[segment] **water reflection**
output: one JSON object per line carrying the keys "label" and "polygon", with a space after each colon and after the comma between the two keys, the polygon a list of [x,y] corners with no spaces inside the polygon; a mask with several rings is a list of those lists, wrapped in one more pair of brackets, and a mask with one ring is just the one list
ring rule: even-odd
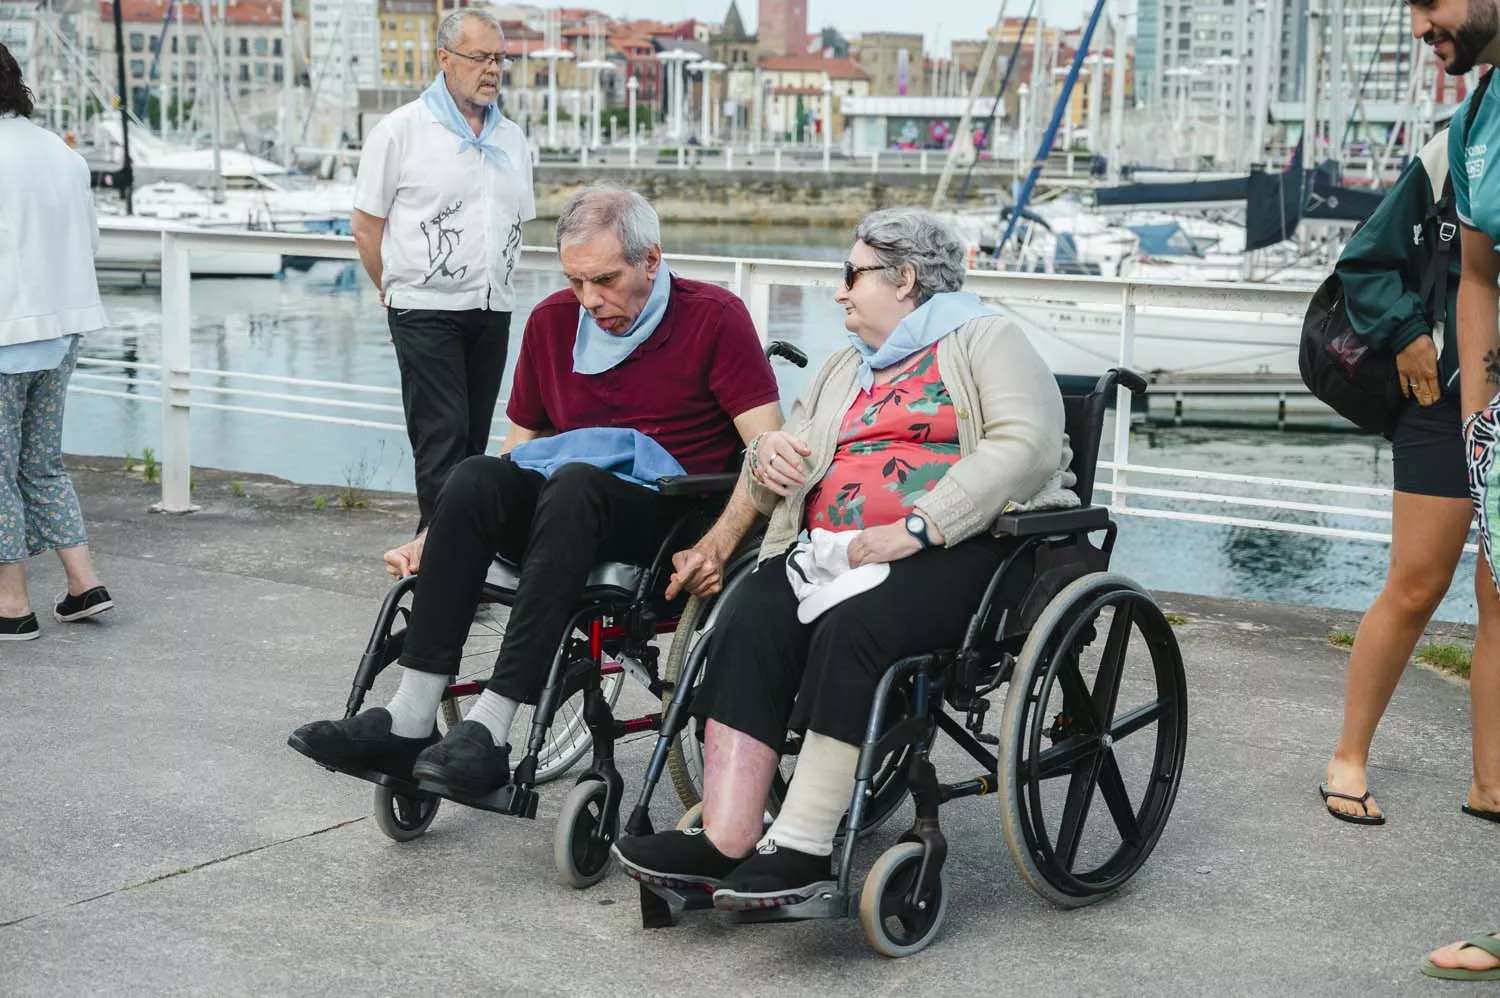
{"label": "water reflection", "polygon": [[[194,281],[193,366],[397,388],[395,355],[375,293],[352,263],[324,261],[275,281]],[[1383,578],[1389,550],[1382,544],[1135,517],[1123,519],[1114,565],[1152,588],[1363,609],[1375,597]],[[296,395],[308,405],[248,396],[203,395],[200,402],[249,409],[294,410],[397,426],[395,430],[293,421],[199,406],[193,417],[193,457],[197,465],[275,475],[306,483],[410,491],[411,460],[399,414],[318,405],[315,400],[333,397],[400,406],[396,395],[334,393],[311,386],[286,386],[198,375],[194,384]],[[1137,435],[1131,446],[1149,451],[1151,464],[1390,487],[1389,445],[1369,438],[1267,431],[1158,428]],[[776,365],[784,400],[794,398],[825,359],[846,343],[842,313],[830,288],[777,287],[770,297],[770,335],[792,341],[811,356],[807,371]],[[668,252],[840,260],[847,254],[848,232],[770,227],[664,226]],[[118,455],[159,447],[160,418],[158,406],[77,394],[70,398],[63,445],[72,453]],[[105,297],[113,328],[87,338],[85,354],[128,362],[122,370],[83,369],[87,372],[155,381],[158,373],[135,365],[158,364],[159,295],[149,289],[110,290]],[[512,339],[513,359],[529,308],[563,284],[560,271],[521,271],[517,276],[518,309]],[[1458,582],[1438,612],[1442,619],[1473,620],[1472,556],[1465,556]],[[78,384],[140,396],[155,396],[155,388],[80,380]],[[1330,526],[1379,531],[1383,521],[1326,519]],[[534,223],[525,232],[529,244],[549,244],[550,224]],[[1317,514],[1283,513],[1287,522],[1316,522]],[[1277,511],[1246,508],[1240,515],[1264,518]],[[510,393],[509,370],[502,384],[502,398]],[[1133,505],[1164,505],[1132,496]],[[1199,506],[1204,512],[1223,513],[1222,507]]]}

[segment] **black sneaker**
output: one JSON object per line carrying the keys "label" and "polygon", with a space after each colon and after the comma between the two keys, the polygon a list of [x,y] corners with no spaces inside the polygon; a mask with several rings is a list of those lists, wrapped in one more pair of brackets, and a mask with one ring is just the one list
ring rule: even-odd
{"label": "black sneaker", "polygon": [[489,729],[479,722],[465,720],[450,729],[441,741],[422,752],[413,767],[413,776],[420,781],[435,784],[444,791],[463,797],[483,797],[506,785],[510,779],[508,759],[509,745],[495,746]]}
{"label": "black sneaker", "polygon": [[720,853],[700,826],[682,831],[674,830],[643,836],[622,838],[614,844],[611,851],[625,874],[641,882],[669,888],[700,888],[711,892],[719,888],[723,879],[746,860],[742,857],[733,858]]}
{"label": "black sneaker", "polygon": [[114,603],[105,587],[97,586],[75,597],[64,593],[55,604],[53,614],[56,620],[63,623],[85,619],[114,608]]}
{"label": "black sneaker", "polygon": [[34,612],[21,617],[0,617],[0,641],[25,641],[40,638],[40,631],[38,621]]}
{"label": "black sneaker", "polygon": [[756,852],[737,866],[714,894],[714,907],[736,910],[746,910],[796,904],[810,899],[831,885],[829,856],[817,856],[778,846],[774,840],[769,840],[757,847]]}
{"label": "black sneaker", "polygon": [[413,763],[420,752],[438,741],[436,726],[426,738],[405,738],[391,734],[391,715],[385,707],[376,707],[348,719],[316,721],[299,727],[288,737],[288,745],[300,753],[328,767],[353,772],[375,771],[403,779],[411,779]]}

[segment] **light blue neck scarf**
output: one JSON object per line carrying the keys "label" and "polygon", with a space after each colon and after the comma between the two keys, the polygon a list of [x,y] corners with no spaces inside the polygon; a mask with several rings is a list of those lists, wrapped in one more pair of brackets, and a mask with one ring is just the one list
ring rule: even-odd
{"label": "light blue neck scarf", "polygon": [[669,303],[670,277],[666,264],[662,263],[654,280],[650,294],[639,316],[624,334],[615,334],[601,328],[586,309],[580,306],[578,323],[573,354],[573,369],[575,373],[590,375],[600,374],[620,364],[654,333],[663,317]]}
{"label": "light blue neck scarf", "polygon": [[467,120],[459,109],[446,84],[445,74],[440,72],[434,81],[422,94],[421,99],[441,125],[460,138],[459,152],[463,153],[471,146],[477,148],[488,162],[502,171],[510,171],[513,167],[510,157],[496,144],[492,144],[491,140],[503,117],[497,106],[492,105],[487,108],[481,132],[476,136]]}
{"label": "light blue neck scarf", "polygon": [[982,303],[978,296],[967,292],[945,292],[933,295],[902,320],[880,348],[872,348],[854,333],[849,333],[849,340],[862,359],[858,376],[860,385],[867,394],[873,389],[874,372],[899,363],[918,353],[975,318],[999,314]]}

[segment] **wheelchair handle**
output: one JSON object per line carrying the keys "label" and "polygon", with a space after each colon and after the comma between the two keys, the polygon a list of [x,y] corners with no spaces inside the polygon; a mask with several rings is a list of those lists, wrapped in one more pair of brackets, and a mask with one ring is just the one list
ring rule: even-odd
{"label": "wheelchair handle", "polygon": [[805,368],[808,363],[808,357],[801,349],[783,340],[773,340],[766,345],[765,352],[768,359],[782,357],[798,368]]}
{"label": "wheelchair handle", "polygon": [[1103,375],[1096,384],[1095,393],[1107,393],[1118,385],[1124,387],[1133,394],[1144,394],[1149,386],[1146,380],[1141,374],[1126,368],[1112,368]]}

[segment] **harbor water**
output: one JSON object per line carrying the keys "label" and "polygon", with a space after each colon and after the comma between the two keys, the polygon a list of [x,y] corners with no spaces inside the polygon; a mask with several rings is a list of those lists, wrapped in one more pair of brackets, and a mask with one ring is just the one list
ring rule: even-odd
{"label": "harbor water", "polygon": [[[350,263],[324,261],[274,280],[194,280],[192,367],[395,388],[399,382],[384,315],[369,281]],[[1122,519],[1114,566],[1151,588],[1363,610],[1382,584],[1389,549],[1383,543],[1125,515]],[[197,407],[193,414],[192,456],[194,465],[270,475],[336,489],[411,490],[411,457],[398,414],[194,392],[197,402],[303,412],[393,424],[397,430],[308,422]],[[1390,449],[1385,441],[1360,435],[1266,429],[1138,426],[1132,438],[1132,463],[1386,488],[1391,484]],[[839,261],[847,254],[848,233],[834,229],[745,226],[664,226],[663,241],[669,253]],[[63,445],[72,454],[122,456],[160,448],[159,405],[74,393],[70,398]],[[770,335],[799,345],[812,359],[807,371],[776,363],[784,401],[795,397],[821,362],[845,343],[841,310],[826,290],[777,287],[771,296]],[[86,338],[83,355],[153,364],[159,360],[160,300],[155,287],[105,290],[112,328]],[[1296,511],[1222,506],[1130,497],[1132,505],[1380,532],[1388,530],[1389,520]],[[560,272],[522,271],[517,276],[518,304],[511,336],[512,366],[530,306],[563,285]],[[194,384],[399,405],[399,397],[195,376]],[[1473,555],[1466,555],[1438,617],[1473,622]],[[74,385],[153,396],[156,389],[80,379]],[[155,379],[153,370],[84,368],[79,372]],[[549,245],[550,225],[532,222],[526,234],[527,245]],[[1315,502],[1304,492],[1257,490],[1256,495]],[[1191,489],[1192,483],[1137,479],[1136,484]],[[503,434],[503,401],[510,391],[507,371],[495,431]],[[1349,495],[1340,505],[1358,505],[1361,498]],[[1383,500],[1369,499],[1371,509],[1386,508]]]}

